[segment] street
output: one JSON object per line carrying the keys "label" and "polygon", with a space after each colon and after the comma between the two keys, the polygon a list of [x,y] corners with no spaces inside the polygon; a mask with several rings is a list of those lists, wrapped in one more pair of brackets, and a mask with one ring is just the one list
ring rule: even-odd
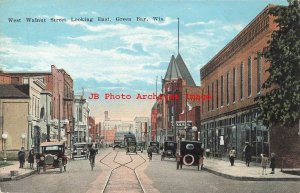
{"label": "street", "polygon": [[105,149],[100,151],[96,158],[96,166],[92,172],[88,160],[82,159],[73,160],[68,163],[66,172],[59,173],[59,170],[49,170],[40,174],[35,174],[20,180],[5,182],[0,183],[2,192],[25,192],[40,193],[44,192],[51,193],[72,193],[115,192],[170,192],[175,193],[192,192],[245,192],[243,193],[252,192],[271,192],[300,193],[300,183],[295,181],[239,181],[227,179],[204,171],[198,171],[196,167],[189,167],[183,166],[183,170],[176,170],[176,164],[174,159],[167,158],[163,161],[160,160],[160,155],[154,154],[151,162],[147,157],[147,152],[127,155],[123,149]]}

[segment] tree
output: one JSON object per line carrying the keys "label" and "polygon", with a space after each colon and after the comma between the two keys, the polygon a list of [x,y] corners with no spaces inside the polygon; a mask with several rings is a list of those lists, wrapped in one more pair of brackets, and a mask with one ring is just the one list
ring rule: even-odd
{"label": "tree", "polygon": [[269,13],[276,17],[275,21],[278,25],[278,29],[273,32],[271,37],[272,37],[268,44],[267,48],[263,55],[266,61],[270,62],[270,67],[267,71],[271,74],[263,85],[263,89],[268,89],[265,95],[261,96],[256,99],[260,108],[260,114],[259,119],[262,120],[265,125],[270,126],[274,125],[291,126],[297,123],[300,117],[300,36],[300,14],[299,1],[295,0],[293,1],[289,0],[289,6],[278,6],[271,8]]}

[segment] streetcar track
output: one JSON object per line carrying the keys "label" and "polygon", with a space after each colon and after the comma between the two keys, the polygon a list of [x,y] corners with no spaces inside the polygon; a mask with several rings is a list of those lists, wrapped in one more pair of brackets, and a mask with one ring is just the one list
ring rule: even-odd
{"label": "streetcar track", "polygon": [[113,151],[109,153],[104,157],[100,160],[100,162],[110,168],[111,170],[104,187],[102,192],[104,193],[107,189],[109,182],[113,172],[117,169],[123,166],[133,171],[133,172],[142,191],[144,193],[146,192],[137,174],[136,169],[146,162],[146,159],[142,156],[138,154],[137,155],[142,158],[143,161],[135,167],[132,168],[127,165],[133,162],[132,155],[128,154],[130,159],[130,161],[125,163],[121,163],[117,161],[116,160],[117,156],[119,152],[118,150],[116,154],[114,157],[113,162],[119,165],[120,166],[116,166],[118,167],[113,168],[102,161],[107,157],[107,156],[113,152]]}

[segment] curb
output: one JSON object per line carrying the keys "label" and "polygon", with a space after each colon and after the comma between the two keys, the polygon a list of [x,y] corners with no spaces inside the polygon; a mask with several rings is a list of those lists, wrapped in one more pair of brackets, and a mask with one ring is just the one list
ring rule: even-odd
{"label": "curb", "polygon": [[0,182],[4,182],[14,180],[19,180],[27,177],[36,173],[38,171],[33,170],[35,171],[31,171],[27,173],[25,173],[21,175],[11,177],[7,176],[7,177],[0,178]]}
{"label": "curb", "polygon": [[238,176],[234,176],[227,174],[222,173],[205,167],[205,168],[201,169],[203,170],[216,175],[219,176],[229,179],[240,181],[300,181],[300,178],[285,178],[281,177],[275,178],[264,178],[254,177]]}

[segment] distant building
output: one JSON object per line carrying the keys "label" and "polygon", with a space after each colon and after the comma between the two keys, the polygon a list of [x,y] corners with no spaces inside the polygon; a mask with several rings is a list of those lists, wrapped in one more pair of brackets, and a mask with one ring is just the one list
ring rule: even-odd
{"label": "distant building", "polygon": [[135,117],[134,120],[134,129],[136,129],[132,132],[135,134],[137,141],[141,141],[146,142],[146,144],[150,141],[151,137],[151,132],[149,130],[150,122],[148,117]]}
{"label": "distant building", "polygon": [[86,142],[88,141],[89,133],[89,127],[88,122],[89,110],[87,102],[83,95],[74,95],[74,108],[73,106],[74,112],[74,117],[75,123],[74,121],[75,126],[74,127],[74,131],[73,142]]}

